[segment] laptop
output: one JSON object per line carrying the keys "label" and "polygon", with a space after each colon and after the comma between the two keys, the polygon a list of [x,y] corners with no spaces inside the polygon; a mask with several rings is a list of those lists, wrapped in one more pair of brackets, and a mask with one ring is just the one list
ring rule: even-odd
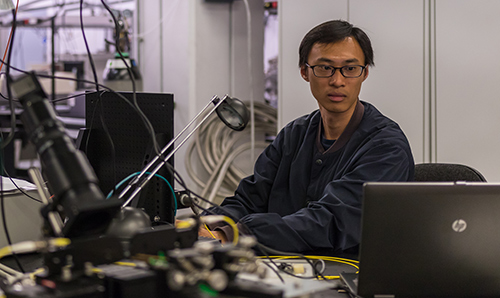
{"label": "laptop", "polygon": [[413,182],[395,183],[371,182],[364,185],[364,190],[359,274],[342,274],[342,278],[354,294],[363,297],[485,297],[500,296],[500,184],[453,182]]}

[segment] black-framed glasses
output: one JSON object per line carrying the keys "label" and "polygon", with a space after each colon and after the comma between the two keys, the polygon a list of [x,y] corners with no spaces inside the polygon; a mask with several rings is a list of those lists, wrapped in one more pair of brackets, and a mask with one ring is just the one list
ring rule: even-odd
{"label": "black-framed glasses", "polygon": [[311,68],[315,76],[321,78],[327,78],[333,76],[336,70],[339,69],[341,74],[346,78],[356,78],[361,76],[366,66],[358,65],[348,65],[341,67],[335,67],[328,65],[316,65],[312,66],[307,63],[305,63],[306,66]]}

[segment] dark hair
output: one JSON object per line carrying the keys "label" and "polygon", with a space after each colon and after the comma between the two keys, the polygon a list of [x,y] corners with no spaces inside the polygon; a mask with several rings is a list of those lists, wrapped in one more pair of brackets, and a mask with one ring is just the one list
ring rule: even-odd
{"label": "dark hair", "polygon": [[299,67],[304,66],[307,62],[308,56],[314,44],[318,43],[321,44],[329,44],[342,41],[348,37],[353,37],[359,44],[363,52],[365,59],[365,65],[374,66],[373,51],[370,40],[364,31],[343,20],[333,20],[322,23],[310,30],[304,37],[299,48]]}

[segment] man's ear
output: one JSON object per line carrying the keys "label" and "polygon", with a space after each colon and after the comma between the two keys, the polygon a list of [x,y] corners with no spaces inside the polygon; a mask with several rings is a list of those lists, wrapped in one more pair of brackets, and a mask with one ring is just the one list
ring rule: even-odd
{"label": "man's ear", "polygon": [[307,82],[309,82],[308,72],[307,70],[307,66],[301,66],[300,71],[302,78]]}
{"label": "man's ear", "polygon": [[368,78],[369,72],[369,67],[367,66],[364,71],[364,76],[363,81],[366,80],[367,76]]}

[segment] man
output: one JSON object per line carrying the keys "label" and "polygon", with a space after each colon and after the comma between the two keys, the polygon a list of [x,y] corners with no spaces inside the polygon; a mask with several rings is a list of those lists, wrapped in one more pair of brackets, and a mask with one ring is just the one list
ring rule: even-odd
{"label": "man", "polygon": [[[255,165],[254,174],[242,180],[233,196],[225,199],[219,208],[211,208],[211,213],[227,215],[235,220],[243,233],[253,234],[260,243],[275,249],[293,252],[301,252],[327,249],[333,252],[341,252],[357,246],[360,241],[362,186],[366,181],[408,181],[413,179],[414,163],[410,147],[404,134],[396,123],[384,116],[371,104],[360,101],[358,97],[362,84],[369,74],[369,67],[374,65],[371,43],[365,32],[341,20],[326,22],[315,27],[302,40],[299,50],[299,64],[301,77],[309,83],[312,94],[318,103],[319,109],[290,123],[282,129],[274,141],[259,157]],[[231,240],[231,231],[229,226],[212,227],[214,235],[224,241]],[[209,236],[208,231],[200,230],[200,235]]]}

